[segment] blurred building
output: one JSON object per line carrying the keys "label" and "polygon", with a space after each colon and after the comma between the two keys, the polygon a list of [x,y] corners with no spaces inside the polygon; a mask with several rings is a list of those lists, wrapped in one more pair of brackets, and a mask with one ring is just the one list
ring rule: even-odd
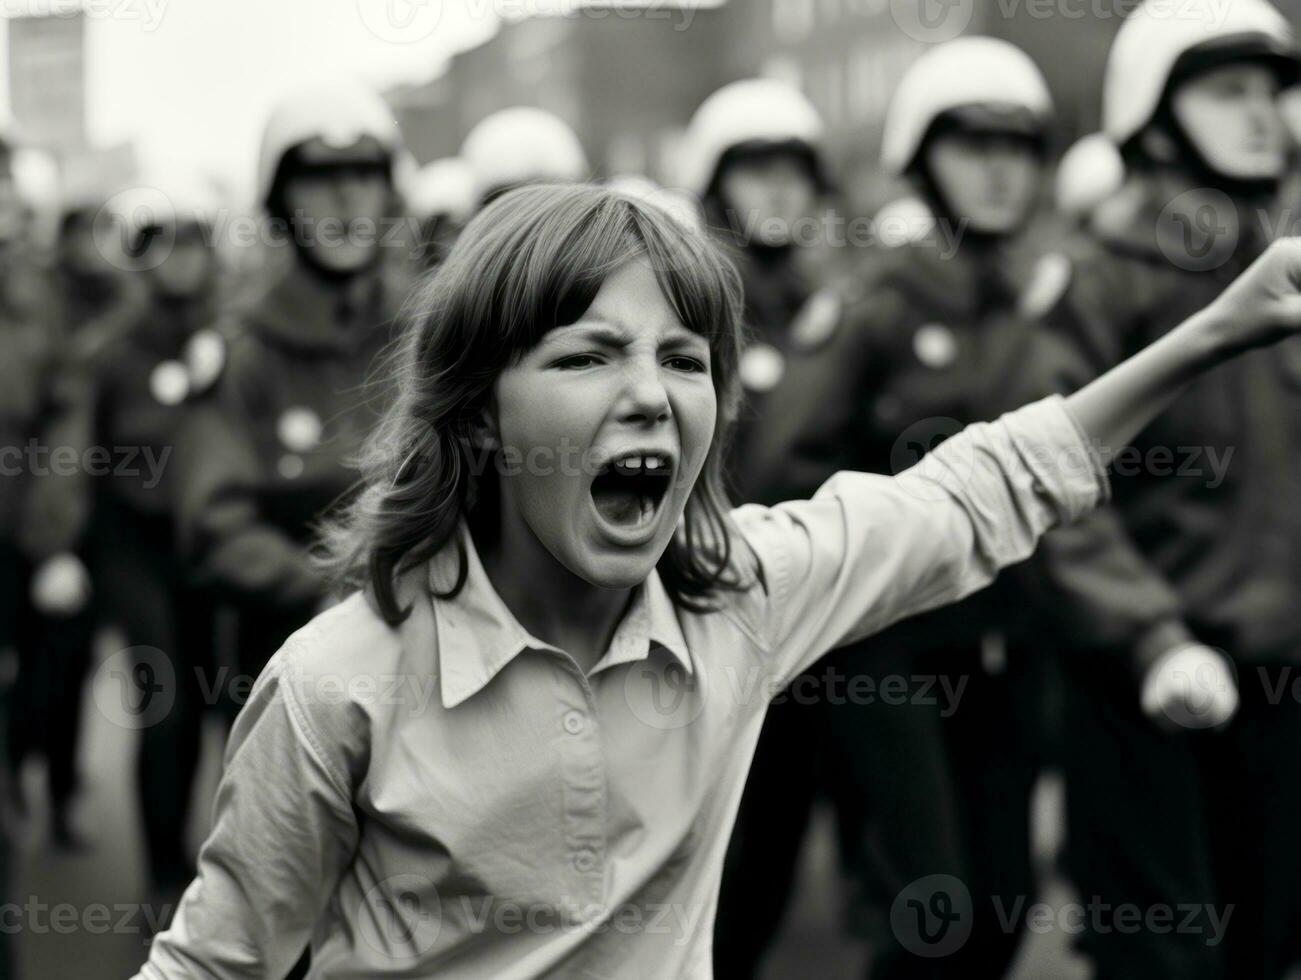
{"label": "blurred building", "polygon": [[126,143],[105,147],[89,144],[86,133],[86,14],[73,10],[50,15],[12,17],[8,22],[7,67],[10,109],[17,139],[25,146],[48,153],[58,167],[58,186],[53,193],[65,206],[100,201],[133,180],[138,170],[134,146]]}
{"label": "blurred building", "polygon": [[557,114],[575,128],[600,175],[642,171],[663,180],[671,179],[673,153],[691,111],[714,89],[737,75],[724,53],[734,49],[726,29],[736,18],[732,6],[698,9],[655,3],[642,8],[582,7],[565,14],[508,21],[485,43],[455,55],[440,76],[423,86],[409,86],[387,93],[420,161],[454,153],[471,127],[488,113],[514,105],[534,105]]}

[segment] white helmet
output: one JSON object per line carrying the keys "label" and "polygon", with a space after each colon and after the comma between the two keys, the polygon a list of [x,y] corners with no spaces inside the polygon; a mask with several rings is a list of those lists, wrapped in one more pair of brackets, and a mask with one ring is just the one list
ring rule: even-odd
{"label": "white helmet", "polygon": [[605,183],[608,188],[634,200],[655,206],[663,210],[689,230],[700,231],[704,229],[704,219],[695,197],[680,190],[663,187],[643,175],[626,174],[613,176]]}
{"label": "white helmet", "polygon": [[290,151],[307,143],[318,141],[330,150],[346,150],[369,138],[376,142],[392,163],[403,143],[391,110],[377,94],[365,87],[343,84],[316,86],[298,91],[281,100],[272,112],[264,128],[258,164],[257,189],[259,202],[267,205],[281,163]]}
{"label": "white helmet", "polygon": [[912,166],[930,128],[939,116],[960,110],[983,107],[1012,109],[1028,115],[1035,126],[1047,126],[1053,112],[1052,99],[1041,72],[1025,52],[1004,40],[987,37],[962,37],[938,45],[916,60],[904,74],[890,102],[883,133],[881,159],[885,170],[901,175]]}
{"label": "white helmet", "polygon": [[1125,166],[1121,155],[1115,144],[1104,133],[1091,133],[1074,142],[1063,155],[1057,169],[1054,191],[1057,209],[1068,216],[1081,217],[1090,214],[1101,204],[1120,190],[1125,178]]}
{"label": "white helmet", "polygon": [[146,181],[116,194],[105,203],[105,211],[121,223],[125,239],[134,248],[141,234],[152,228],[175,229],[185,225],[197,225],[213,229],[218,221],[221,201],[213,185],[196,175],[173,176]]}
{"label": "white helmet", "polygon": [[408,201],[412,213],[422,220],[438,216],[447,216],[459,222],[465,221],[472,215],[477,204],[478,186],[474,171],[467,162],[458,157],[446,157],[434,161],[421,168],[412,178]]}
{"label": "white helmet", "polygon": [[873,221],[879,243],[888,248],[896,248],[923,240],[935,228],[935,219],[931,208],[920,198],[910,195],[889,202],[879,210]]}
{"label": "white helmet", "polygon": [[61,199],[61,184],[59,163],[52,153],[36,147],[20,146],[12,151],[11,170],[17,193],[24,203],[37,213],[50,214],[57,212]]}
{"label": "white helmet", "polygon": [[1123,23],[1111,47],[1105,74],[1102,111],[1103,131],[1121,147],[1153,121],[1178,60],[1195,49],[1225,45],[1244,52],[1283,59],[1296,59],[1296,46],[1291,28],[1279,11],[1263,0],[1183,0],[1176,6],[1162,0],[1146,0]]}
{"label": "white helmet", "polygon": [[773,79],[759,78],[733,82],[715,91],[698,108],[689,123],[681,150],[679,184],[703,198],[716,177],[719,164],[729,150],[749,144],[760,145],[803,144],[815,154],[820,153],[825,129],[823,121],[815,107],[797,88]]}
{"label": "white helmet", "polygon": [[479,198],[503,188],[535,181],[581,181],[589,176],[589,165],[580,141],[572,128],[555,114],[534,107],[516,106],[493,113],[478,122],[464,140],[459,156],[470,165],[476,178]]}

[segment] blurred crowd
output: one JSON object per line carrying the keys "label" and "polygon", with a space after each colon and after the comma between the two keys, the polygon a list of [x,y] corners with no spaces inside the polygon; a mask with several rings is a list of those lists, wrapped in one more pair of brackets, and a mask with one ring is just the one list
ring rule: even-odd
{"label": "blurred crowd", "polygon": [[[205,716],[233,717],[241,698],[214,678],[254,676],[285,638],[333,600],[311,551],[317,523],[355,487],[355,460],[387,396],[374,367],[403,326],[402,305],[483,204],[523,182],[601,180],[715,238],[737,265],[745,287],[744,401],[729,460],[734,504],[806,497],[839,468],[896,474],[957,430],[1038,397],[1071,391],[1151,342],[1217,295],[1291,220],[1299,155],[1283,109],[1301,63],[1289,24],[1263,0],[1237,0],[1217,22],[1134,13],[1117,36],[1101,86],[1103,129],[1064,150],[1049,91],[1033,60],[1006,41],[968,36],[931,47],[904,75],[887,114],[880,165],[899,193],[878,215],[846,215],[817,111],[799,91],[774,79],[739,80],[712,94],[690,119],[672,187],[636,174],[594,175],[577,134],[553,114],[521,106],[482,119],[455,157],[415,168],[386,104],[363,88],[314,89],[286,96],[266,123],[257,173],[258,215],[242,226],[201,174],[87,200],[59,196],[27,146],[0,145],[0,641],[10,660],[2,723],[6,821],[23,820],[22,764],[46,759],[51,847],[85,847],[74,813],[80,704],[98,633],[111,624],[124,639],[140,736],[135,775],[152,898],[172,904],[195,874],[185,835]],[[873,978],[1003,977],[1024,937],[1039,878],[1032,860],[1031,793],[1046,768],[1064,773],[1068,799],[1063,872],[1087,903],[1079,943],[1100,978],[1282,978],[1301,963],[1301,691],[1290,679],[1301,660],[1301,464],[1301,348],[1249,355],[1198,383],[1134,446],[1116,449],[1111,507],[1052,536],[1040,554],[961,606],[921,616],[832,656],[773,700],[728,854],[715,929],[716,975],[754,978],[786,911],[805,828],[817,800],[833,807],[847,893],[843,925],[867,939]],[[1136,909],[1138,929],[1117,921],[1120,908]]]}

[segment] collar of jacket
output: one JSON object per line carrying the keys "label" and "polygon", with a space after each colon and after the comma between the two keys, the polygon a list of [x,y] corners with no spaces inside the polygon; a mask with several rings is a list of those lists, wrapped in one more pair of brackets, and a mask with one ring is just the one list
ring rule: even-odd
{"label": "collar of jacket", "polygon": [[283,347],[306,353],[345,354],[358,350],[369,341],[374,331],[395,319],[404,295],[393,263],[382,262],[376,271],[336,283],[316,275],[301,261],[292,258],[254,305],[248,318],[258,334]]}
{"label": "collar of jacket", "polygon": [[[429,562],[428,583],[430,592],[448,592],[456,580],[460,560],[468,562],[463,589],[452,599],[433,599],[442,705],[451,709],[481,691],[508,663],[525,650],[562,651],[530,635],[497,595],[482,565],[469,532],[463,522],[454,540]],[[676,610],[656,571],[652,572],[644,585],[638,588],[628,610],[617,627],[609,649],[592,670],[593,674],[617,665],[646,660],[655,646],[666,649],[689,675],[695,672]]]}
{"label": "collar of jacket", "polygon": [[917,240],[885,251],[873,281],[880,286],[894,289],[904,295],[911,304],[924,308],[931,316],[955,322],[973,319],[997,309],[1013,309],[1018,294],[1009,267],[1011,260],[1004,248],[991,245],[978,248],[963,247],[959,238],[957,248],[934,232]]}

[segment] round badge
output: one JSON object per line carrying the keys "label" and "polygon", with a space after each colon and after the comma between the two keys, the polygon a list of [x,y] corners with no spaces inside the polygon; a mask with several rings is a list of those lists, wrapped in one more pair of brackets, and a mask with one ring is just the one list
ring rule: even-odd
{"label": "round badge", "polygon": [[203,390],[210,386],[220,374],[225,364],[225,343],[218,331],[206,329],[195,333],[186,344],[184,360],[190,376],[189,380],[194,390]]}
{"label": "round badge", "polygon": [[277,424],[277,434],[283,445],[292,452],[301,453],[311,450],[319,444],[322,433],[322,424],[318,415],[311,408],[301,407],[294,407],[282,412]]}
{"label": "round badge", "polygon": [[951,329],[941,324],[926,324],[919,328],[913,338],[914,351],[918,359],[926,366],[935,369],[947,368],[956,360],[958,351],[956,339]]}
{"label": "round badge", "polygon": [[149,381],[151,393],[158,403],[169,406],[180,404],[186,397],[190,389],[189,371],[177,360],[167,360],[157,364],[151,372]]}
{"label": "round badge", "polygon": [[755,392],[766,392],[772,390],[780,381],[785,369],[785,361],[781,352],[771,345],[760,342],[748,346],[743,353],[740,364],[740,376],[743,386],[748,390]]}
{"label": "round badge", "polygon": [[301,456],[294,454],[283,454],[278,461],[277,468],[281,476],[287,480],[294,480],[301,476],[306,466]]}
{"label": "round badge", "polygon": [[1034,318],[1041,317],[1054,308],[1071,283],[1073,269],[1070,259],[1062,253],[1052,253],[1042,257],[1037,263],[1030,283],[1022,294],[1019,310],[1023,316]]}
{"label": "round badge", "polygon": [[791,337],[794,344],[801,350],[811,350],[821,346],[832,338],[841,320],[841,301],[837,294],[829,290],[819,290],[808,299],[801,309],[791,327]]}

